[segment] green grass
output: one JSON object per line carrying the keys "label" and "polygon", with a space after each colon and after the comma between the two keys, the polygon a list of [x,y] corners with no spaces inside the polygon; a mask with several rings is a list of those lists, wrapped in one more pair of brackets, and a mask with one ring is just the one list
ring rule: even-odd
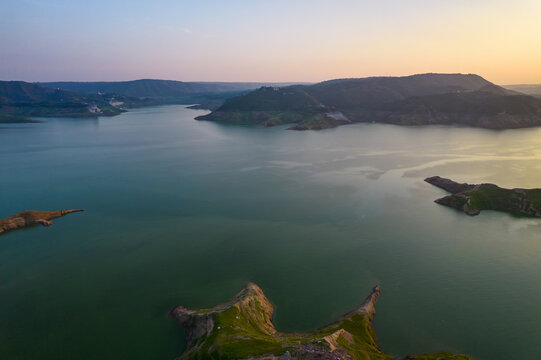
{"label": "green grass", "polygon": [[466,195],[470,197],[469,207],[473,209],[482,210],[493,210],[504,211],[523,216],[526,215],[521,209],[528,208],[541,209],[541,189],[533,189],[518,191],[496,187],[484,187],[475,191],[465,192]]}
{"label": "green grass", "polygon": [[303,333],[283,333],[276,331],[272,322],[272,306],[265,297],[261,296],[249,289],[244,289],[241,293],[228,302],[211,309],[200,310],[196,312],[196,319],[212,319],[212,329],[199,337],[182,356],[181,359],[237,359],[264,356],[283,356],[287,351],[293,356],[301,356],[306,355],[305,347],[314,351],[328,354],[333,346],[338,346],[356,359],[391,360],[391,356],[381,352],[378,347],[375,333],[371,324],[371,319],[361,312],[350,315],[329,326],[314,331]]}

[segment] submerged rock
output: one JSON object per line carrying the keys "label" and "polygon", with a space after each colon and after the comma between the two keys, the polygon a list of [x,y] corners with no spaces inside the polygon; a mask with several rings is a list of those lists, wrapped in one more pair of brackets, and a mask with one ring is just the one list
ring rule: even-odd
{"label": "submerged rock", "polygon": [[[359,307],[343,316],[333,323],[317,330],[303,333],[282,333],[276,330],[272,321],[274,308],[259,286],[249,282],[240,292],[227,302],[210,309],[190,310],[180,306],[173,309],[170,314],[186,330],[187,346],[186,350],[179,359],[342,359],[364,359],[379,360],[394,359],[391,355],[385,353],[379,348],[374,330],[371,322],[375,313],[375,303],[381,292],[379,285],[373,288],[370,294]],[[443,360],[460,359],[472,359],[465,356],[460,358],[448,353],[440,353],[430,357],[422,357],[422,359],[439,359]]]}
{"label": "submerged rock", "polygon": [[477,215],[483,210],[493,210],[500,211],[522,216],[537,217],[541,217],[541,189],[523,189],[519,188],[511,189],[506,189],[490,183],[476,184],[457,183],[449,179],[434,176],[425,179],[425,181],[433,185],[442,188],[452,194],[435,200],[436,203],[457,209],[469,215]]}
{"label": "submerged rock", "polygon": [[51,220],[71,213],[85,211],[82,209],[69,209],[71,210],[48,211],[24,211],[4,219],[0,219],[0,235],[1,235],[9,231],[21,229],[27,227],[39,225],[45,226],[49,226],[53,224]]}

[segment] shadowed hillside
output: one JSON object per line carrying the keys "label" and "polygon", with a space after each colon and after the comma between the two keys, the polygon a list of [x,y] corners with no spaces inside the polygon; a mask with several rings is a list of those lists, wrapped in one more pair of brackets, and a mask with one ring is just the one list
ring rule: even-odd
{"label": "shadowed hillside", "polygon": [[0,82],[0,122],[26,122],[28,116],[84,117],[116,115],[129,108],[167,103],[196,104],[196,108],[214,109],[215,111],[198,119],[234,124],[272,126],[282,124],[295,124],[290,128],[299,130],[328,128],[356,122],[376,122],[407,125],[453,124],[498,129],[530,127],[541,125],[541,99],[498,86],[475,74],[422,74],[403,77],[375,77],[356,79],[335,79],[311,85],[264,86],[252,91],[261,83],[222,83],[184,82],[164,80],[140,80],[120,82],[64,82],[37,84],[22,82]]}
{"label": "shadowed hillside", "polygon": [[165,103],[190,104],[202,104],[201,108],[216,108],[223,104],[226,99],[239,95],[266,85],[272,86],[275,85],[286,86],[294,83],[279,83],[275,84],[257,83],[235,82],[186,82],[170,80],[140,79],[141,80],[110,82],[48,82],[40,84],[49,87],[87,94],[111,93],[134,97],[158,99]]}
{"label": "shadowed hillside", "polygon": [[378,107],[384,104],[414,96],[419,96],[464,91],[478,90],[492,84],[478,75],[448,74],[422,74],[404,77],[376,77],[356,79],[339,79],[322,82],[308,87],[307,91],[323,103],[339,108]]}
{"label": "shadowed hillside", "polygon": [[[296,123],[293,129],[303,130],[330,127],[356,122],[379,122],[406,125],[457,124],[495,129],[528,127],[541,125],[541,101],[536,98],[505,89],[490,82],[477,75],[469,74],[423,74],[404,77],[377,77],[357,79],[340,79],[327,81],[312,85],[286,87],[273,91],[258,91],[230,100],[214,112],[198,119],[234,123],[239,123],[238,118],[245,124],[262,124],[266,126],[285,123]],[[316,117],[320,119],[315,127],[313,120]]]}
{"label": "shadowed hillside", "polygon": [[76,93],[59,89],[55,89],[31,83],[19,81],[0,81],[0,122],[35,122],[26,118],[31,116],[40,117],[84,117],[111,116],[119,114],[127,108],[154,105],[160,103],[152,99],[143,99],[113,94],[95,94],[89,95]]}

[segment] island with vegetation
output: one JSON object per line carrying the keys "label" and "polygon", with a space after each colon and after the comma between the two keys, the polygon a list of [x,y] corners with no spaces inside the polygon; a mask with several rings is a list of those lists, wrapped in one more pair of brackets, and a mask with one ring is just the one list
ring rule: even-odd
{"label": "island with vegetation", "polygon": [[[178,360],[205,359],[330,359],[358,360],[362,359],[381,360],[395,359],[392,355],[384,353],[379,347],[372,323],[375,312],[375,304],[381,291],[379,286],[374,287],[371,293],[358,308],[341,317],[331,324],[310,332],[300,333],[282,333],[277,330],[272,321],[274,308],[259,286],[249,282],[240,292],[227,302],[210,309],[196,310],[189,310],[181,306],[174,308],[170,314],[186,330],[187,348]],[[406,359],[431,360],[473,360],[468,356],[443,352],[430,354],[410,355]]]}
{"label": "island with vegetation", "polygon": [[69,210],[47,211],[35,211],[29,210],[21,212],[4,219],[0,219],[0,235],[1,235],[10,231],[17,230],[38,225],[49,226],[53,224],[52,220],[66,215],[72,213],[85,211],[82,209],[71,209]]}
{"label": "island with vegetation", "polygon": [[506,189],[490,183],[476,184],[458,183],[451,180],[437,176],[426,178],[425,181],[446,191],[452,194],[435,200],[436,203],[457,209],[469,215],[477,215],[483,210],[492,210],[506,212],[513,215],[531,217],[541,217],[541,189],[524,189],[520,188]]}
{"label": "island with vegetation", "polygon": [[244,95],[230,99],[212,113],[196,118],[198,119],[234,124],[272,126],[282,124],[294,124],[289,128],[297,130],[320,129],[361,122],[372,122],[402,125],[460,125],[496,129],[502,129],[541,126],[541,99],[498,86],[475,74],[421,74],[403,77],[375,77],[355,79],[337,79],[310,85],[296,85],[284,87],[264,87]]}

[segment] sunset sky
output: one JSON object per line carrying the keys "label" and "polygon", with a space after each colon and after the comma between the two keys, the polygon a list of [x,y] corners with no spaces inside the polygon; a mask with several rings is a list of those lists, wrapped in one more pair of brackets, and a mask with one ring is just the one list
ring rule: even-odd
{"label": "sunset sky", "polygon": [[184,1],[164,0],[142,1],[100,0],[89,1],[69,0],[1,0],[0,5],[0,79],[34,81],[75,80],[87,81],[155,78],[194,81],[317,81],[334,78],[385,75],[406,75],[425,72],[476,73],[498,84],[541,83],[541,0],[388,0],[372,1],[350,0],[326,0],[220,1],[214,0]]}

